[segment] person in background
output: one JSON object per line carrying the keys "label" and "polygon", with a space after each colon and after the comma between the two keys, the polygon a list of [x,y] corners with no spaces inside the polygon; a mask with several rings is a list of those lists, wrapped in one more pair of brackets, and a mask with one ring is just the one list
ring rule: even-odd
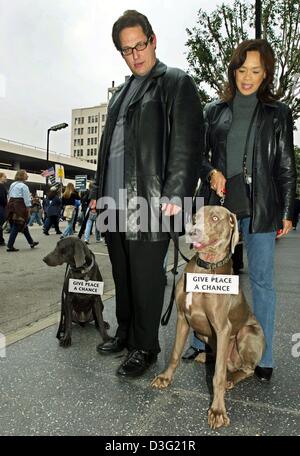
{"label": "person in background", "polygon": [[61,237],[61,239],[68,236],[73,235],[73,226],[75,214],[75,208],[76,202],[79,198],[78,194],[75,190],[73,183],[69,182],[71,183],[68,183],[64,192],[62,196],[62,205],[64,213],[64,217],[66,217],[66,208],[68,209],[70,214],[71,214],[67,219],[67,226],[64,231]]}
{"label": "person in background", "polygon": [[[84,236],[84,240],[86,244],[89,244],[89,241],[93,223],[96,222],[97,214],[96,206],[96,202],[97,201],[93,200],[89,203],[90,210],[88,218],[86,225]],[[101,242],[101,235],[97,228],[96,223],[95,226],[95,237],[97,242]]]}
{"label": "person in background", "polygon": [[6,219],[7,198],[7,191],[5,185],[7,181],[6,173],[0,172],[0,246],[5,246],[6,244],[3,235],[3,226]]}
{"label": "person in background", "polygon": [[41,213],[42,206],[41,205],[40,198],[35,194],[32,195],[31,205],[30,212],[30,217],[29,221],[28,226],[32,226],[35,221],[38,225],[42,226]]}
{"label": "person in background", "polygon": [[7,252],[16,252],[20,250],[14,247],[15,240],[19,232],[23,233],[31,248],[33,248],[40,243],[33,241],[28,228],[29,210],[31,206],[30,193],[29,189],[25,182],[28,178],[26,170],[18,170],[15,176],[15,181],[10,185],[8,196],[8,217],[11,227],[9,239],[7,245]]}
{"label": "person in background", "polygon": [[[253,311],[264,332],[266,346],[263,356],[255,370],[256,377],[262,381],[270,381],[273,371],[273,341],[276,298],[274,280],[274,261],[276,232],[281,229],[279,237],[285,236],[291,231],[296,184],[296,171],[293,142],[293,123],[291,110],[285,104],[278,101],[273,91],[273,83],[275,67],[274,53],[269,43],[263,39],[243,41],[234,51],[228,70],[228,82],[221,99],[208,104],[204,111],[206,127],[206,152],[200,176],[204,186],[202,193],[209,196],[207,203],[225,196],[224,207],[231,194],[236,195],[232,211],[239,214],[239,226],[247,253],[249,274],[252,293]],[[194,339],[192,344],[198,351],[205,349],[202,342]],[[232,187],[228,185],[231,179]]]}
{"label": "person in background", "polygon": [[76,225],[78,218],[79,211],[81,203],[80,197],[77,191],[77,199],[75,201],[75,211],[73,223],[73,232],[76,233]]}
{"label": "person in background", "polygon": [[58,195],[59,190],[55,187],[51,187],[46,198],[44,208],[46,217],[45,217],[43,233],[46,235],[49,235],[49,229],[53,226],[57,234],[62,234],[59,228],[59,221],[61,213],[62,203],[61,199]]}

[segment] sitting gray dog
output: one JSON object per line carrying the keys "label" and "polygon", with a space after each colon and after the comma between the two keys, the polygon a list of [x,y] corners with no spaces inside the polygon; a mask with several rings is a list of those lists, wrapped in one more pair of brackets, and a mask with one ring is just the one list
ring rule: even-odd
{"label": "sitting gray dog", "polygon": [[55,249],[46,256],[43,260],[48,266],[57,266],[66,263],[67,267],[63,287],[62,296],[61,319],[56,337],[60,340],[60,346],[67,347],[71,345],[72,320],[81,325],[94,320],[96,328],[98,329],[103,340],[106,341],[110,338],[105,330],[109,328],[109,324],[103,321],[103,303],[100,295],[72,293],[68,291],[69,279],[74,279],[90,281],[103,281],[93,253],[88,248],[83,241],[76,237],[70,236],[57,242]]}
{"label": "sitting gray dog", "polygon": [[[214,274],[232,275],[232,265],[231,256],[239,238],[238,226],[236,216],[223,207],[219,206],[205,206],[197,211],[193,225],[186,230],[196,252],[194,256],[186,266],[183,274],[177,284],[176,289],[177,319],[176,337],[169,365],[166,370],[157,376],[152,382],[153,387],[161,389],[165,388],[172,383],[174,373],[179,363],[189,332],[190,328],[197,332],[197,337],[210,346],[216,357],[215,371],[213,381],[214,394],[213,401],[208,413],[208,424],[214,429],[229,425],[230,421],[226,411],[224,397],[226,389],[230,389],[237,383],[244,379],[253,375],[255,368],[262,356],[264,348],[264,337],[262,329],[252,312],[241,289],[238,294],[220,294],[189,292],[185,292],[185,273]],[[199,362],[206,362],[206,353],[202,353],[195,359]]]}

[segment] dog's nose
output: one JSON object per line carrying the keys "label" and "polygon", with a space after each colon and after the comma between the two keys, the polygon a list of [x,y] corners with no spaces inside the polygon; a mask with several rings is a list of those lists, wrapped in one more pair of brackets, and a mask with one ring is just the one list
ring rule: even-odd
{"label": "dog's nose", "polygon": [[190,230],[189,234],[191,237],[198,238],[201,236],[201,231],[198,229],[196,228],[192,228],[194,229]]}

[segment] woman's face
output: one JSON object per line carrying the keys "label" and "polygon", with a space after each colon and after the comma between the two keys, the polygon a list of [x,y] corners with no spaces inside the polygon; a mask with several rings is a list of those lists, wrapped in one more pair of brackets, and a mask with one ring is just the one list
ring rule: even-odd
{"label": "woman's face", "polygon": [[244,95],[250,95],[256,92],[259,88],[266,76],[265,70],[262,64],[259,51],[248,51],[246,55],[246,59],[243,65],[235,71],[235,79],[238,90]]}

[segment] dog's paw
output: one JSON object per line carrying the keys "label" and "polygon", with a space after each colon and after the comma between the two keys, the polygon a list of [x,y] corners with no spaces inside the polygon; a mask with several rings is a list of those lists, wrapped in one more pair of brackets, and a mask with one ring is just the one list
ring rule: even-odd
{"label": "dog's paw", "polygon": [[152,380],[151,385],[154,388],[162,389],[166,388],[171,384],[172,380],[169,376],[166,376],[165,374],[161,374],[157,376]]}
{"label": "dog's paw", "polygon": [[227,427],[230,423],[230,420],[227,414],[225,408],[224,410],[220,409],[216,409],[210,408],[208,412],[208,422],[209,426],[213,429],[215,429],[219,428],[223,426]]}
{"label": "dog's paw", "polygon": [[66,348],[70,346],[71,346],[71,337],[69,336],[64,336],[64,337],[60,339],[59,345],[62,347]]}
{"label": "dog's paw", "polygon": [[202,363],[205,364],[207,359],[207,353],[205,352],[201,352],[195,357],[194,361],[198,363]]}
{"label": "dog's paw", "polygon": [[226,390],[230,390],[233,389],[234,385],[234,382],[231,380],[227,380],[226,383],[226,387],[225,385]]}

